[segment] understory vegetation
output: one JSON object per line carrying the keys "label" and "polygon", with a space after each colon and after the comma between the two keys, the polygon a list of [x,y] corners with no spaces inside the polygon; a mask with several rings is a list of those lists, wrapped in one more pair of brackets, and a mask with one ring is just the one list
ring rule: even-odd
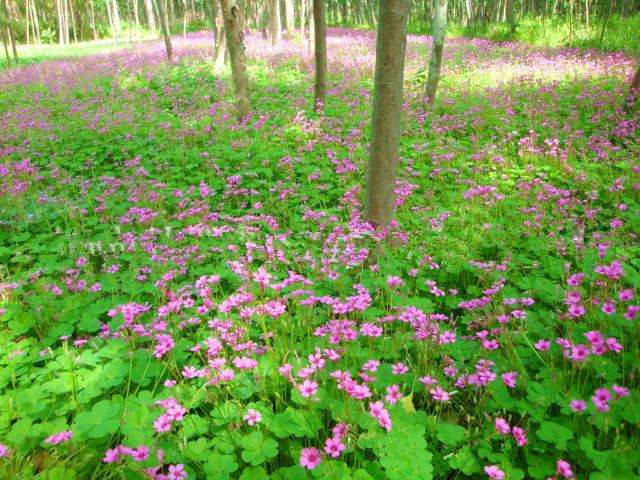
{"label": "understory vegetation", "polygon": [[[236,121],[230,72],[214,75],[210,31],[174,38],[174,62],[166,62],[162,43],[152,42],[98,55],[44,61],[2,70],[0,83],[0,477],[10,479],[323,479],[380,480],[468,478],[629,480],[640,478],[639,386],[640,184],[639,115],[622,109],[635,64],[625,53],[555,49],[481,39],[447,38],[439,94],[430,107],[422,102],[430,37],[409,35],[395,219],[387,240],[362,219],[375,55],[373,32],[332,28],[328,32],[329,82],[324,113],[312,109],[313,60],[302,43],[292,38],[275,47],[254,31],[245,37],[253,114],[242,122]],[[529,35],[523,20],[517,34]]]}

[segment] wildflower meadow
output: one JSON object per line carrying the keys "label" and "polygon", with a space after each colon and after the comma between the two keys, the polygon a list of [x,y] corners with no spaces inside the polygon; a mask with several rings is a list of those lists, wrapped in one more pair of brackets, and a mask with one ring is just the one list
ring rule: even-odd
{"label": "wildflower meadow", "polygon": [[302,36],[285,36],[275,45],[258,30],[246,29],[243,34],[251,112],[238,120],[232,69],[214,70],[213,32],[206,30],[172,37],[173,59],[167,62],[164,42],[154,39],[88,55],[50,57],[0,70],[0,478],[53,480],[102,479],[312,480],[542,479],[631,480],[640,478],[640,114],[624,106],[638,58],[625,52],[544,47],[476,38],[446,38],[438,93],[432,103],[422,101],[433,37],[407,35],[397,174],[386,187],[393,196],[393,219],[383,229],[366,218],[367,189],[376,61],[376,31],[330,27],[326,33],[327,77],[323,108],[314,108],[314,56]]}

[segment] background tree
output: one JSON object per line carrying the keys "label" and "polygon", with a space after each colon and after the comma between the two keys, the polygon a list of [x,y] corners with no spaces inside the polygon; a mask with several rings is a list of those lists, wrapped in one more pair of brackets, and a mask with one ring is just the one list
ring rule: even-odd
{"label": "background tree", "polygon": [[327,64],[326,35],[326,29],[324,5],[324,0],[313,0],[314,40],[315,73],[314,96],[314,106],[318,109],[322,109],[325,102],[326,86]]}
{"label": "background tree", "polygon": [[294,11],[293,0],[284,0],[285,14],[285,26],[288,38],[289,37],[290,39],[293,35],[295,30],[294,21]]}
{"label": "background tree", "polygon": [[639,63],[632,80],[629,90],[625,105],[625,108],[628,112],[632,109],[638,100],[638,96],[640,95],[640,63]]}
{"label": "background tree", "polygon": [[250,112],[250,102],[246,66],[244,40],[242,32],[240,28],[239,11],[237,5],[233,4],[231,0],[220,0],[220,3],[224,20],[227,43],[229,54],[236,98],[237,112],[239,120],[244,119]]}
{"label": "background tree", "polygon": [[386,0],[380,2],[376,47],[376,58],[374,88],[374,98],[369,166],[368,175],[367,202],[365,219],[377,226],[387,226],[392,219],[395,199],[395,182],[397,171],[401,113],[403,94],[404,66],[406,45],[406,27],[411,0]]}
{"label": "background tree", "polygon": [[270,30],[272,45],[277,46],[281,41],[281,25],[280,8],[280,4],[279,0],[269,0],[270,9],[269,13],[270,17]]}
{"label": "background tree", "polygon": [[171,39],[167,12],[164,0],[156,0],[156,6],[160,23],[162,34],[164,40],[167,58],[170,62],[173,58],[173,49]]}
{"label": "background tree", "polygon": [[447,0],[435,0],[435,19],[433,33],[433,48],[429,66],[428,77],[425,92],[425,98],[428,103],[432,103],[435,97],[440,78],[444,41],[444,36],[446,27],[447,11]]}

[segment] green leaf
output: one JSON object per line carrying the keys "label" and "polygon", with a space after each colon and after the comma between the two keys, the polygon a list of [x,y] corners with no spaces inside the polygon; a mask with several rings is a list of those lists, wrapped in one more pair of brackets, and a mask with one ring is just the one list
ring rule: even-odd
{"label": "green leaf", "polygon": [[557,423],[547,421],[543,421],[540,425],[540,428],[536,431],[536,435],[541,439],[549,443],[553,443],[559,450],[566,450],[567,441],[573,438],[573,432],[566,427]]}
{"label": "green leaf", "polygon": [[244,450],[241,455],[243,460],[255,466],[267,461],[267,459],[275,457],[278,453],[278,442],[272,439],[268,438],[265,439],[260,431],[255,431],[241,439],[240,443]]}
{"label": "green leaf", "polygon": [[465,437],[465,432],[464,428],[458,425],[447,423],[439,423],[437,427],[437,432],[436,436],[438,440],[445,444],[454,446],[464,441]]}
{"label": "green leaf", "polygon": [[230,474],[238,469],[238,465],[235,460],[235,457],[231,455],[222,455],[217,453],[213,453],[208,457],[208,461],[205,463],[204,468],[207,475],[207,480],[226,480],[230,478]]}

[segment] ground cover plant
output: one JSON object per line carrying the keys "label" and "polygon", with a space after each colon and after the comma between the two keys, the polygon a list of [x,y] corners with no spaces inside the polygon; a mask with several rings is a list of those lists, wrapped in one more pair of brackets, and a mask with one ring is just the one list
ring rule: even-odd
{"label": "ground cover plant", "polygon": [[291,38],[274,47],[258,33],[245,34],[253,114],[237,121],[230,72],[213,74],[212,34],[205,32],[174,39],[174,60],[166,63],[163,43],[153,42],[102,55],[55,60],[8,69],[0,73],[0,335],[0,477],[15,479],[425,479],[634,479],[640,476],[638,385],[640,252],[638,114],[623,109],[635,63],[623,53],[549,49],[477,39],[447,39],[438,96],[429,107],[422,102],[431,39],[409,35],[395,217],[386,238],[362,219],[375,54],[374,32],[329,28],[327,40],[329,75],[324,111],[313,110],[313,60],[303,42]]}

